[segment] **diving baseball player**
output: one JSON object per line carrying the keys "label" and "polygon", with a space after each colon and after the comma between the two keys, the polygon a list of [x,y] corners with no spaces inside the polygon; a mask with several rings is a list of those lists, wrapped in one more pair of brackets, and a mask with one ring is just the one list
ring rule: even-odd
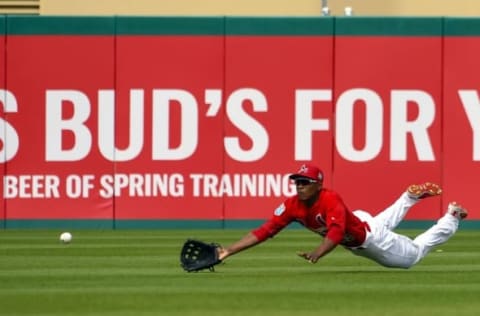
{"label": "diving baseball player", "polygon": [[316,166],[304,164],[298,172],[290,175],[296,186],[297,195],[286,199],[274,212],[273,217],[258,228],[250,232],[238,241],[227,247],[221,247],[217,248],[220,260],[256,245],[275,235],[292,222],[298,222],[306,228],[323,236],[323,240],[317,248],[309,252],[299,252],[298,255],[312,263],[314,263],[340,245],[351,251],[353,254],[365,257],[387,267],[408,269],[413,266],[426,256],[432,248],[447,241],[457,231],[459,222],[467,216],[467,211],[461,206],[453,202],[449,204],[446,213],[439,219],[435,225],[414,239],[398,234],[393,231],[402,220],[411,207],[423,199],[441,194],[442,190],[438,185],[429,182],[418,185],[412,185],[389,207],[374,217],[362,210],[351,211],[347,208],[339,194],[329,189],[323,187],[323,172]]}

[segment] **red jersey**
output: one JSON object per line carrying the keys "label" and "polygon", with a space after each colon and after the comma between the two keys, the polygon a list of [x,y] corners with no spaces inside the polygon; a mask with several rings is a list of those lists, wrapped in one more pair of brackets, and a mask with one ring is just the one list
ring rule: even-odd
{"label": "red jersey", "polygon": [[331,190],[323,188],[320,192],[318,199],[311,208],[307,208],[296,196],[286,199],[274,212],[273,217],[258,228],[251,232],[261,241],[273,236],[289,224],[293,222],[297,222],[310,230],[330,239],[336,244],[341,244],[348,247],[357,247],[364,243],[366,235],[367,224],[363,222],[350,211],[337,193]]}

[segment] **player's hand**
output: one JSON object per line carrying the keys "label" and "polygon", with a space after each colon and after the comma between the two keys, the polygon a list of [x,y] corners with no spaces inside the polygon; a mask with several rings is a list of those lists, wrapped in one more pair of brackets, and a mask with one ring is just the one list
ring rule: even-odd
{"label": "player's hand", "polygon": [[319,256],[314,253],[301,252],[297,252],[297,255],[303,258],[313,264],[317,262],[319,258]]}
{"label": "player's hand", "polygon": [[217,251],[219,260],[223,261],[226,257],[228,257],[230,254],[228,250],[220,246],[221,247],[217,247]]}

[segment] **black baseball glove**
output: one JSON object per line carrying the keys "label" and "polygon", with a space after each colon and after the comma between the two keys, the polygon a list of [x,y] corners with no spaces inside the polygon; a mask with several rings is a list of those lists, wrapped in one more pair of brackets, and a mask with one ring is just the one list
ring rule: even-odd
{"label": "black baseball glove", "polygon": [[188,239],[184,244],[181,251],[180,258],[180,262],[183,269],[188,272],[199,271],[205,269],[209,269],[210,271],[214,271],[214,266],[222,262],[220,261],[218,256],[217,247],[221,247],[217,244],[213,243],[207,243],[197,240],[192,239]]}

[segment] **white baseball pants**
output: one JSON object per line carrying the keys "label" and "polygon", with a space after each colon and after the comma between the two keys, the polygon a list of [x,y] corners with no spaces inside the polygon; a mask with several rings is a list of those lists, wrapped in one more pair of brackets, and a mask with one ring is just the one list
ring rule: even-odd
{"label": "white baseball pants", "polygon": [[354,211],[355,215],[370,226],[370,232],[367,232],[366,240],[360,247],[352,248],[347,248],[357,255],[368,258],[386,267],[403,268],[410,268],[424,258],[432,248],[447,241],[458,230],[459,220],[446,212],[444,216],[438,220],[436,224],[413,240],[406,236],[398,234],[393,231],[402,220],[408,211],[408,210],[419,201],[408,197],[407,193],[403,193],[396,202],[379,214],[373,217],[367,212],[360,210]]}

